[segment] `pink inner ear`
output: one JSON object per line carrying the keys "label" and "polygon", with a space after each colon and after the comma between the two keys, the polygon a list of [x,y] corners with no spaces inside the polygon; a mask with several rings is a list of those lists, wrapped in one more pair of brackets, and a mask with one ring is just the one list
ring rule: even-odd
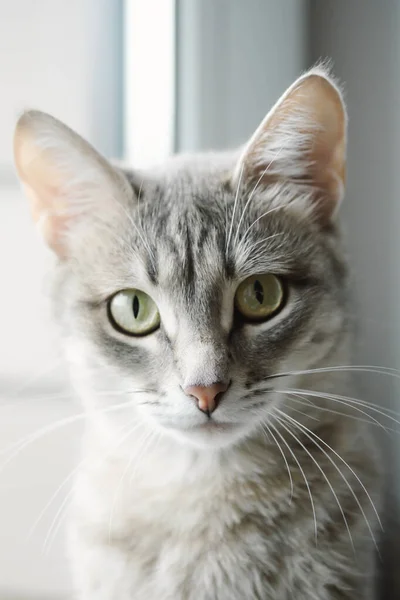
{"label": "pink inner ear", "polygon": [[46,156],[46,152],[40,149],[34,142],[29,132],[23,130],[16,135],[15,144],[15,163],[29,203],[32,216],[41,234],[50,248],[60,256],[65,256],[64,241],[64,236],[67,226],[67,216],[66,212],[67,202],[63,199],[62,186],[60,182],[60,175],[50,159]]}
{"label": "pink inner ear", "polygon": [[65,250],[63,246],[63,240],[67,227],[67,220],[66,215],[57,214],[56,206],[57,202],[52,198],[57,197],[57,188],[44,189],[39,195],[38,191],[25,184],[23,186],[30,205],[32,217],[45,241],[52,250],[61,257],[65,255]]}
{"label": "pink inner ear", "polygon": [[[92,146],[64,124],[47,114],[36,111],[30,111],[21,116],[17,124],[14,139],[14,154],[16,167],[30,204],[32,215],[48,245],[60,256],[70,255],[72,251],[72,236],[81,235],[90,217],[95,217],[100,214],[99,203],[107,214],[113,214],[118,203],[114,202],[115,197],[125,198],[125,194],[131,194],[132,190],[122,173],[113,169],[111,165]],[[106,213],[104,221],[108,218]]]}
{"label": "pink inner ear", "polygon": [[242,161],[245,177],[252,183],[267,184],[278,181],[297,186],[305,185],[313,194],[311,198],[315,205],[315,213],[325,222],[329,221],[343,197],[345,182],[346,128],[346,115],[342,99],[338,90],[328,78],[319,73],[311,73],[296,82],[284,95],[257,130],[245,151]]}

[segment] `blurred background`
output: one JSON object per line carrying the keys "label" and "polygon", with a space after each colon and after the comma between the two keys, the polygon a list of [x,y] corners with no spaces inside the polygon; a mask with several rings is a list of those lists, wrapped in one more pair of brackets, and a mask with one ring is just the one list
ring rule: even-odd
{"label": "blurred background", "polygon": [[[400,186],[398,161],[400,154],[400,0],[344,0],[46,0],[0,0],[0,373],[0,600],[70,598],[69,576],[63,548],[64,519],[73,468],[77,465],[81,421],[51,431],[51,424],[79,413],[79,406],[71,399],[47,311],[45,274],[49,258],[34,232],[12,165],[12,134],[17,115],[28,106],[51,112],[81,133],[108,157],[122,158],[143,167],[176,151],[230,147],[245,141],[288,85],[320,57],[333,59],[334,71],[344,84],[349,113],[349,152],[347,196],[341,212],[353,271],[354,312],[360,332],[355,364],[400,368],[400,295],[399,260]],[[400,598],[397,561],[400,549],[400,532],[396,523],[400,494],[400,437],[385,438],[385,463],[391,472],[387,500],[382,599],[392,600]],[[399,411],[399,390],[395,378],[364,374],[360,381],[362,398]],[[11,446],[25,437],[31,444]],[[43,430],[41,438],[34,431]]]}

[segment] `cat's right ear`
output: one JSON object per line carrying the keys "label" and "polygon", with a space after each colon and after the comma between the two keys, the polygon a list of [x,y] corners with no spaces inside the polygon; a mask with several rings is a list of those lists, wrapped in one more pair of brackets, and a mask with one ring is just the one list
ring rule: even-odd
{"label": "cat's right ear", "polygon": [[109,218],[109,212],[104,209],[112,204],[111,200],[117,196],[120,197],[128,191],[128,185],[121,173],[116,171],[94,148],[71,129],[50,115],[37,111],[30,111],[23,114],[17,123],[14,140],[14,154],[16,169],[30,203],[33,218],[47,244],[61,258],[65,258],[69,255],[71,237],[93,218]]}
{"label": "cat's right ear", "polygon": [[344,194],[346,165],[346,144],[347,122],[346,110],[341,92],[335,81],[331,76],[328,69],[321,65],[312,69],[297,80],[284,94],[265,118],[246,146],[237,166],[234,177],[234,185],[238,186],[240,181],[246,181],[252,189],[260,189],[276,183],[287,192],[281,196],[288,202],[302,195],[307,197],[307,207],[323,226],[334,219]]}

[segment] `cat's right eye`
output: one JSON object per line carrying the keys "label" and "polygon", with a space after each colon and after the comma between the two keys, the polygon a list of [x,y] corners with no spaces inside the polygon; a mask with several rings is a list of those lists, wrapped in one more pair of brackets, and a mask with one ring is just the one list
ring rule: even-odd
{"label": "cat's right eye", "polygon": [[133,289],[127,289],[117,293],[109,300],[108,307],[108,314],[110,322],[116,330],[127,335],[136,336],[143,336],[151,333],[159,327],[160,323],[160,317],[158,309],[153,300],[145,293],[139,290]]}

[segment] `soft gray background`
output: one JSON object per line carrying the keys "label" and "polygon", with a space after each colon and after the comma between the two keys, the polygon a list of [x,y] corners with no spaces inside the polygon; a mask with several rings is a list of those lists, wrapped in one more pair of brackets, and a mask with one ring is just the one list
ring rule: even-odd
{"label": "soft gray background", "polygon": [[[400,89],[399,63],[400,53],[400,3],[395,0],[380,2],[369,0],[350,2],[343,0],[315,0],[311,3],[310,36],[311,57],[330,56],[334,59],[335,71],[345,84],[349,115],[349,151],[347,196],[342,213],[354,275],[355,307],[360,332],[357,360],[359,364],[379,365],[400,368],[400,239],[398,233],[400,218],[399,161],[400,151],[400,115],[399,111]],[[396,435],[384,438],[388,479],[385,519],[385,539],[383,551],[385,575],[382,592],[383,600],[400,599],[400,576],[398,565],[400,550],[399,502],[400,496],[400,437]],[[360,386],[365,399],[400,411],[399,384],[394,378],[373,376],[361,378]]]}
{"label": "soft gray background", "polygon": [[[169,118],[174,119],[175,149],[188,150],[232,146],[245,140],[291,81],[320,57],[332,57],[336,74],[344,82],[350,117],[348,189],[342,213],[354,275],[354,311],[360,331],[356,362],[400,368],[399,269],[400,244],[397,232],[400,218],[397,160],[400,154],[400,91],[399,60],[400,0],[176,0],[175,108]],[[137,141],[128,116],[135,102],[126,83],[136,76],[134,68],[128,72],[124,66],[156,56],[167,56],[154,27],[148,27],[147,46],[133,58],[129,23],[124,22],[124,5],[142,3],[146,0],[0,0],[0,281],[0,449],[41,426],[78,410],[64,395],[63,370],[55,368],[45,375],[57,356],[46,312],[42,283],[48,256],[37,240],[11,168],[11,134],[17,113],[26,106],[36,106],[66,120],[109,156],[120,154],[125,135],[125,146],[140,153],[141,141]],[[26,543],[26,533],[45,504],[76,463],[76,450],[81,429],[77,426],[48,437],[29,447],[0,477],[0,598],[34,599],[68,597],[69,581],[60,530],[47,557],[42,552],[43,542],[64,495],[60,496],[34,537]],[[400,547],[400,533],[395,520],[400,494],[399,472],[400,438],[384,439],[390,474],[387,532],[384,553],[386,574],[383,599],[394,600],[400,598],[397,563]],[[398,385],[387,377],[361,377],[362,397],[399,410]],[[154,71],[159,84],[157,98],[161,102],[170,89]],[[139,104],[146,104],[146,86],[136,86]],[[151,127],[154,102],[142,119]]]}

